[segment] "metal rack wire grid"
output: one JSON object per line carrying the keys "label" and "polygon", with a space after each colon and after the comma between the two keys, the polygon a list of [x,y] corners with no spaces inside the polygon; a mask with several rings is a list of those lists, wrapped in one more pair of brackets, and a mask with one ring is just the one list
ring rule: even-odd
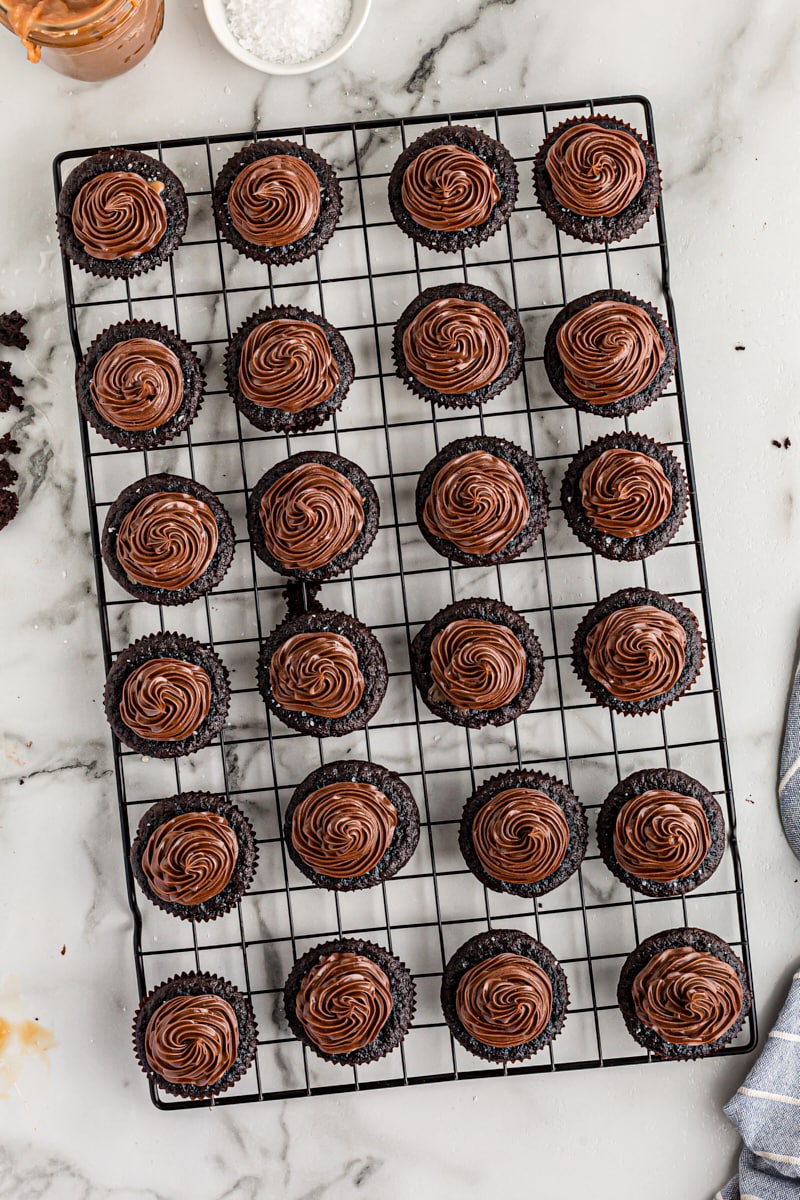
{"label": "metal rack wire grid", "polygon": [[[633,427],[670,446],[688,471],[692,510],[674,543],[643,563],[609,563],[578,544],[555,504],[543,537],[516,562],[497,568],[463,567],[435,555],[414,523],[414,489],[419,470],[444,444],[481,432],[510,438],[535,454],[556,500],[567,461],[589,440],[623,424],[573,411],[553,394],[543,370],[545,330],[565,301],[600,287],[621,287],[657,304],[675,327],[663,209],[636,235],[619,245],[586,245],[560,234],[536,203],[530,175],[534,153],[550,127],[573,115],[608,111],[655,140],[651,106],[644,97],[625,97],[143,143],[135,147],[164,160],[186,187],[190,210],[187,237],[167,264],[131,282],[96,279],[63,262],[70,330],[77,359],[102,328],[134,316],[161,321],[194,345],[209,375],[205,402],[191,428],[164,448],[146,453],[116,449],[80,420],[105,667],[135,638],[160,629],[188,633],[218,650],[233,676],[230,717],[219,739],[188,759],[150,762],[113,743],[139,994],[179,971],[195,969],[223,974],[251,997],[260,1030],[254,1067],[218,1104],[650,1061],[628,1034],[615,1002],[622,961],[640,940],[661,929],[686,924],[708,928],[728,940],[750,965],[732,793],[680,365],[669,392],[630,421]],[[390,674],[386,699],[368,729],[323,743],[289,730],[267,712],[254,684],[260,639],[282,619],[284,582],[254,557],[244,520],[247,492],[269,466],[303,447],[333,450],[362,464],[374,480],[381,502],[381,530],[371,551],[346,577],[323,585],[322,602],[353,613],[374,630],[386,651]],[[487,892],[467,870],[456,844],[461,807],[476,785],[498,771],[521,766],[542,769],[568,781],[593,817],[611,786],[634,769],[670,765],[698,778],[722,800],[730,836],[723,863],[706,884],[681,900],[646,899],[625,889],[599,860],[592,831],[587,859],[571,881],[536,901]],[[423,821],[419,849],[402,872],[374,889],[342,895],[314,888],[295,868],[281,841],[282,814],[294,787],[319,763],[345,757],[368,758],[399,772],[417,797]],[[169,611],[134,600],[118,587],[102,564],[99,535],[108,506],[128,482],[162,470],[191,475],[221,496],[237,527],[237,549],[232,569],[212,595]],[[527,616],[544,646],[544,683],[530,711],[505,728],[468,731],[433,718],[415,694],[409,671],[409,642],[426,618],[452,600],[481,595],[502,599]],[[442,1019],[438,996],[442,967],[459,944],[488,926],[521,928],[544,942],[563,963],[570,986],[570,1013],[562,1034],[532,1061],[506,1068],[486,1066],[455,1043]],[[294,961],[312,945],[338,935],[362,936],[388,947],[411,967],[417,986],[416,1019],[403,1045],[377,1064],[355,1070],[325,1063],[294,1039],[282,1013],[282,985]],[[440,410],[414,397],[394,374],[390,349],[393,324],[409,301],[427,285],[464,281],[487,286],[516,307],[525,328],[528,349],[522,378],[479,411]],[[690,693],[661,714],[630,719],[594,705],[573,674],[569,659],[573,631],[589,606],[618,587],[651,586],[682,599],[699,617],[708,649],[702,675]],[[260,859],[256,880],[234,912],[198,925],[173,919],[138,896],[126,857],[138,820],[155,799],[190,788],[223,792],[245,810],[257,829]],[[221,365],[229,336],[252,311],[273,303],[296,304],[322,313],[345,334],[356,360],[357,376],[340,413],[318,431],[298,436],[264,434],[240,417],[225,391]],[[387,200],[387,177],[401,148],[427,129],[458,121],[476,125],[508,147],[520,167],[520,197],[508,225],[479,247],[446,256],[417,247],[392,222]],[[304,263],[272,270],[238,255],[217,234],[210,201],[214,179],[226,159],[254,137],[292,138],[321,152],[337,169],[345,202],[333,241]],[[68,172],[94,149],[63,152],[53,163],[56,193]],[[727,1054],[747,1052],[757,1042],[754,1012]],[[173,1110],[191,1105],[150,1088],[154,1104]]]}

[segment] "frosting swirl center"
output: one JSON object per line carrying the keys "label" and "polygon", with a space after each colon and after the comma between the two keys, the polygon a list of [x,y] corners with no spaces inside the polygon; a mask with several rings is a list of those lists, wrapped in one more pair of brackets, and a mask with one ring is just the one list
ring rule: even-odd
{"label": "frosting swirl center", "polygon": [[407,368],[422,385],[442,394],[464,395],[482,388],[493,382],[505,369],[509,355],[509,336],[501,320],[493,310],[483,303],[454,297],[442,297],[430,302],[415,315],[403,333],[403,351]]}
{"label": "frosting swirl center", "polygon": [[263,322],[250,331],[243,344],[238,371],[239,388],[247,400],[263,408],[274,409],[289,413],[299,413],[320,405],[332,395],[342,378],[325,331],[315,321],[278,318]]}
{"label": "frosting swirl center", "polygon": [[482,805],[473,818],[471,835],[475,853],[486,872],[494,878],[509,884],[538,883],[554,873],[562,863],[569,848],[570,828],[563,810],[550,796],[540,790],[524,787],[515,787],[497,793]]}
{"label": "frosting swirl center", "polygon": [[602,452],[587,465],[580,477],[580,492],[582,508],[587,519],[599,532],[618,538],[641,537],[658,528],[667,518],[672,510],[673,494],[672,486],[659,462],[648,455],[625,448],[615,447]]}
{"label": "frosting swirl center", "polygon": [[270,685],[275,702],[287,710],[330,719],[346,716],[360,704],[365,690],[365,684],[355,647],[346,637],[329,632],[310,632],[292,635],[281,644],[271,658],[269,668]]}
{"label": "frosting swirl center", "polygon": [[587,666],[592,677],[618,700],[634,702],[645,700],[668,693],[678,682],[685,667],[686,633],[680,621],[672,614],[651,605],[638,605],[617,609],[599,621],[586,636],[584,650]]}
{"label": "frosting swirl center", "polygon": [[562,363],[565,383],[574,396],[588,403],[601,407],[636,395],[645,390],[657,376],[666,358],[666,349],[657,329],[649,314],[637,305],[613,300],[603,300],[594,302],[569,317],[556,333],[557,350]]}
{"label": "frosting swirl center", "polygon": [[434,478],[422,512],[425,525],[433,535],[453,544],[465,553],[482,556],[497,553],[505,549],[526,526],[530,517],[530,506],[524,484],[516,469],[503,459],[481,449],[457,456],[442,466]]}
{"label": "frosting swirl center", "polygon": [[121,719],[129,729],[143,739],[165,742],[183,740],[196,732],[210,712],[212,695],[211,681],[207,672],[196,663],[170,658],[151,658],[137,666],[124,681],[119,708]]}
{"label": "frosting swirl center", "polygon": [[636,138],[625,130],[604,127],[594,122],[576,123],[564,131],[550,146],[546,159],[546,168],[556,200],[565,208],[586,217],[612,217],[618,215],[631,203],[643,186],[646,175],[646,161],[644,153]]}
{"label": "frosting swirl center", "polygon": [[173,997],[157,1007],[147,1025],[144,1044],[145,1056],[152,1070],[171,1083],[205,1087],[217,1083],[235,1063],[238,1055],[239,1041],[238,1021],[231,1005],[223,998],[212,994],[202,995],[181,995]]}
{"label": "frosting swirl center", "polygon": [[317,174],[304,160],[294,155],[275,154],[260,158],[249,164],[236,175],[227,196],[227,207],[233,225],[244,239],[258,246],[279,247],[298,241],[311,232],[319,217],[321,205],[321,187]]}
{"label": "frosting swirl center", "polygon": [[535,962],[526,956],[504,952],[485,959],[469,968],[460,979],[456,991],[455,1006],[459,1020],[469,1034],[479,1042],[500,1049],[521,1045],[536,1039],[546,1028],[551,1016],[553,999],[552,984],[545,971]]}
{"label": "frosting swirl center", "polygon": [[341,879],[365,875],[379,863],[391,844],[398,822],[397,810],[386,795],[374,785],[364,782],[344,780],[323,786],[307,795],[293,811],[291,829],[293,846],[305,863],[318,873],[331,878]]}
{"label": "frosting swirl center", "polygon": [[119,527],[116,542],[116,557],[128,577],[135,582],[148,587],[177,591],[188,587],[206,572],[216,552],[219,538],[216,520],[212,511],[205,502],[190,494],[173,492],[159,492],[143,497],[124,517]]}
{"label": "frosting swirl center", "polygon": [[239,845],[235,831],[220,813],[199,811],[181,813],[159,825],[149,837],[140,864],[153,892],[164,901],[186,905],[199,905],[220,894],[230,882],[238,859]]}
{"label": "frosting swirl center", "polygon": [[433,682],[432,699],[442,697],[460,711],[500,709],[511,702],[521,691],[524,681],[527,662],[525,650],[518,639],[508,627],[487,620],[468,618],[452,621],[433,638],[430,649],[430,669]]}
{"label": "frosting swirl center", "polygon": [[154,249],[163,238],[167,228],[167,211],[162,195],[164,184],[159,181],[148,181],[133,171],[113,171],[102,173],[87,181],[80,189],[73,205],[71,219],[75,234],[88,254],[100,260],[134,259]]}
{"label": "frosting swirl center", "polygon": [[259,510],[265,544],[271,555],[288,570],[311,571],[325,566],[352,547],[361,533],[364,523],[363,499],[359,491],[347,477],[339,471],[320,463],[304,463],[281,475],[267,490],[260,501]]}
{"label": "frosting swirl center", "polygon": [[178,412],[183,402],[184,386],[181,366],[176,354],[159,340],[147,338],[132,338],[115,344],[102,355],[94,369],[90,383],[90,394],[98,413],[112,425],[129,432],[140,432],[160,427]]}
{"label": "frosting swirl center", "polygon": [[401,191],[403,206],[416,223],[428,229],[455,232],[486,223],[495,205],[502,199],[495,172],[476,154],[455,145],[437,145],[425,149],[411,161],[403,176]]}
{"label": "frosting swirl center", "polygon": [[372,1043],[382,1030],[392,1012],[393,1003],[389,979],[383,970],[369,957],[351,952],[335,952],[321,958],[305,975],[299,987],[295,1003],[297,1017],[310,1039],[327,1055],[348,1054]]}
{"label": "frosting swirl center", "polygon": [[638,1018],[668,1042],[680,1045],[710,1045],[726,1034],[740,1016],[744,999],[742,984],[734,967],[710,953],[696,951],[687,945],[667,949],[655,955],[635,977],[632,987],[632,1000]]}
{"label": "frosting swirl center", "polygon": [[614,854],[621,867],[631,875],[656,882],[671,882],[688,878],[698,869],[708,854],[711,844],[711,834],[703,805],[695,797],[671,791],[657,789],[644,792],[626,801],[617,814],[613,835]]}

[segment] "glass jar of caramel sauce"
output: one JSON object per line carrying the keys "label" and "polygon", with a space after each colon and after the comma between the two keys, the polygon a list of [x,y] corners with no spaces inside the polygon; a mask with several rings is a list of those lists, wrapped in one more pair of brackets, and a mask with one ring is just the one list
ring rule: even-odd
{"label": "glass jar of caramel sauce", "polygon": [[161,31],[164,17],[164,0],[17,0],[0,0],[0,23],[21,38],[31,62],[41,61],[58,72],[83,81],[99,81],[122,74],[137,65],[151,50]]}

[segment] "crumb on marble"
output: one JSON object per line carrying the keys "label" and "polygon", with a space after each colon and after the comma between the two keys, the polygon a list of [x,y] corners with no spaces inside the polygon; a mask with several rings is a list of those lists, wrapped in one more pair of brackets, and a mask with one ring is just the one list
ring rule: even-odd
{"label": "crumb on marble", "polygon": [[65,956],[66,952],[66,944],[63,944],[60,953],[61,956]]}
{"label": "crumb on marble", "polygon": [[20,454],[20,444],[14,439],[10,433],[0,436],[0,454]]}
{"label": "crumb on marble", "polygon": [[736,344],[734,348],[735,350],[740,352],[745,350],[746,349],[745,345],[741,344]]}
{"label": "crumb on marble", "polygon": [[12,468],[7,459],[0,459],[0,489],[4,489],[10,487],[18,478],[18,472]]}
{"label": "crumb on marble", "polygon": [[19,507],[19,501],[16,493],[9,490],[0,490],[0,530],[4,529],[14,518],[17,514]]}
{"label": "crumb on marble", "polygon": [[22,327],[27,324],[27,320],[18,310],[13,310],[9,313],[0,313],[0,345],[24,350],[30,342],[26,334],[22,332]]}

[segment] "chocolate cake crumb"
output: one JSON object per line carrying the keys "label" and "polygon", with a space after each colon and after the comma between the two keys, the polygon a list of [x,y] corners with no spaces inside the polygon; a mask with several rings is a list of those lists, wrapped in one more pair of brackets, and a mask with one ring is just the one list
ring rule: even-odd
{"label": "chocolate cake crumb", "polygon": [[18,472],[12,468],[5,458],[0,461],[0,488],[4,489],[10,487],[18,478]]}
{"label": "chocolate cake crumb", "polygon": [[734,348],[735,350],[740,352],[745,350],[746,348],[745,346],[741,344],[737,344]]}
{"label": "chocolate cake crumb", "polygon": [[20,444],[12,437],[10,433],[6,433],[0,437],[0,454],[20,454]]}
{"label": "chocolate cake crumb", "polygon": [[0,412],[7,412],[12,405],[22,410],[24,401],[21,396],[17,395],[13,388],[24,386],[22,381],[11,372],[11,363],[6,361],[0,361]]}
{"label": "chocolate cake crumb", "polygon": [[783,442],[783,448],[786,449],[790,448],[791,444],[791,440],[787,437],[786,437]]}
{"label": "chocolate cake crumb", "polygon": [[17,494],[13,491],[3,490],[0,493],[0,530],[4,529],[14,518],[17,514],[19,507],[19,502]]}
{"label": "chocolate cake crumb", "polygon": [[781,448],[781,443],[780,441],[776,439],[772,439],[771,442],[772,446],[776,447],[777,448]]}
{"label": "chocolate cake crumb", "polygon": [[29,338],[22,331],[22,327],[27,324],[27,320],[18,310],[13,310],[9,313],[0,313],[0,345],[24,350],[29,343]]}

